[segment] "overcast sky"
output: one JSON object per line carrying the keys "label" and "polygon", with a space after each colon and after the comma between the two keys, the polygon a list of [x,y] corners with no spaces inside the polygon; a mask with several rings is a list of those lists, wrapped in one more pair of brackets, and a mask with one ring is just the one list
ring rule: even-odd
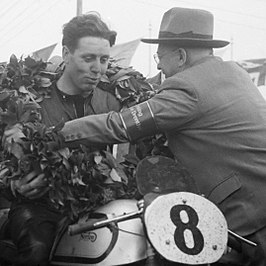
{"label": "overcast sky", "polygon": [[[110,27],[118,32],[117,44],[130,41],[142,37],[157,37],[160,24],[163,13],[170,8],[175,6],[206,9],[212,12],[215,18],[215,29],[214,38],[231,41],[233,44],[226,49],[217,51],[222,55],[225,60],[239,60],[259,58],[266,58],[266,0],[260,0],[169,0],[83,0],[82,12],[85,13],[89,11],[98,11]],[[54,43],[58,43],[53,55],[61,55],[62,25],[67,22],[76,14],[77,8],[77,0],[0,0],[0,61],[7,61],[12,53],[19,57],[22,55],[27,55],[34,51],[50,45]],[[157,73],[156,66],[152,59],[152,54],[156,52],[157,45],[150,45],[141,43],[136,52],[131,63],[133,67],[141,72],[146,76],[151,76]]]}

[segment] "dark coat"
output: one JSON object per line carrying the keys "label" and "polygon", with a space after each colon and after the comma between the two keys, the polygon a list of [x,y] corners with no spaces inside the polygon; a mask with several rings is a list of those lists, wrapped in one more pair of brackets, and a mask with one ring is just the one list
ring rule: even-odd
{"label": "dark coat", "polygon": [[166,131],[170,148],[176,157],[187,167],[194,178],[201,192],[208,198],[219,206],[226,216],[230,229],[234,230],[242,235],[247,235],[266,225],[266,109],[266,103],[262,96],[251,80],[247,73],[232,62],[227,62],[211,57],[199,62],[192,67],[166,80],[162,86],[162,92],[150,101],[151,108],[154,113],[157,127]]}

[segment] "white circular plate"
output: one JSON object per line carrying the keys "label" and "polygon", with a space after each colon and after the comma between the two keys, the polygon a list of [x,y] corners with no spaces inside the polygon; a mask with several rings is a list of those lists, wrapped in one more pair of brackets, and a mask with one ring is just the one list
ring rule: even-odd
{"label": "white circular plate", "polygon": [[149,239],[156,250],[161,255],[167,260],[180,263],[194,265],[210,263],[218,261],[226,248],[228,236],[228,232],[227,223],[222,213],[217,206],[205,198],[196,194],[185,192],[177,192],[159,196],[148,206],[145,212],[145,222]]}

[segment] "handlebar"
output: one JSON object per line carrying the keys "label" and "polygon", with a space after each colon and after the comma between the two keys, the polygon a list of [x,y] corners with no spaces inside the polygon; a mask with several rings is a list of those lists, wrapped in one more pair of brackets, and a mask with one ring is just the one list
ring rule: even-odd
{"label": "handlebar", "polygon": [[123,214],[118,216],[113,216],[109,218],[98,219],[96,222],[89,221],[87,222],[74,224],[69,226],[68,229],[68,234],[71,236],[76,235],[83,232],[97,229],[108,225],[111,223],[115,222],[119,222],[135,218],[140,217],[140,216],[143,212],[143,208],[142,208],[137,211],[132,212]]}

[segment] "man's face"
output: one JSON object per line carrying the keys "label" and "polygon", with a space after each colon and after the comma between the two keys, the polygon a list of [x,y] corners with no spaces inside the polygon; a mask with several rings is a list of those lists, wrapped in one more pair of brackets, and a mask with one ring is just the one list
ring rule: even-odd
{"label": "man's face", "polygon": [[105,74],[108,66],[108,62],[110,54],[110,44],[108,40],[102,38],[96,37],[87,37],[83,37],[79,39],[76,49],[71,53],[65,46],[64,57],[66,65],[65,71],[68,77],[68,81],[71,88],[71,93],[76,94],[86,94],[94,89],[97,85],[102,75]]}
{"label": "man's face", "polygon": [[162,71],[166,78],[172,76],[178,72],[178,59],[179,61],[178,52],[178,48],[176,47],[164,45],[160,45],[158,46],[157,55],[157,68]]}

